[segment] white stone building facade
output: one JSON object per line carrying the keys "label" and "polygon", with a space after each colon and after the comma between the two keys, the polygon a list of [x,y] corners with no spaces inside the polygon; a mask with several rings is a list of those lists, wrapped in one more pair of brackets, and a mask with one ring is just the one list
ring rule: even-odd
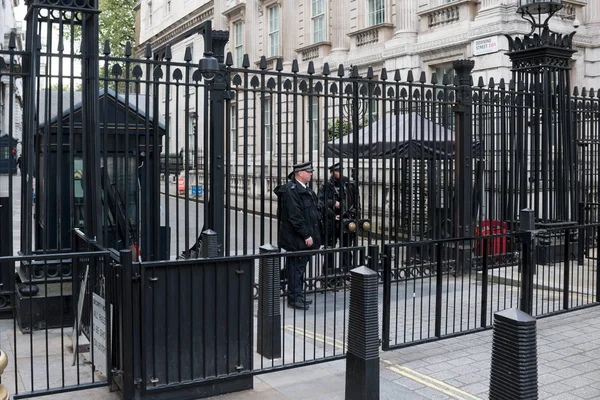
{"label": "white stone building facade", "polygon": [[[22,81],[19,79],[12,79],[7,75],[3,75],[0,81],[0,136],[11,133],[12,137],[18,140],[18,154],[21,152],[20,146],[22,137]],[[19,4],[19,0],[3,0],[0,9],[0,50],[9,50],[11,33],[15,32],[15,50],[19,51],[23,51],[24,36],[23,23],[15,18],[15,9]],[[18,55],[14,60],[14,72],[19,72],[21,67],[21,60]],[[7,70],[10,65],[10,56],[3,55]]]}
{"label": "white stone building facade", "polygon": [[[410,69],[417,78],[422,71],[429,77],[433,73],[452,72],[452,61],[459,59],[475,60],[474,83],[482,76],[486,84],[491,77],[497,82],[502,78],[510,80],[511,74],[507,39],[503,36],[527,33],[532,28],[517,12],[517,0],[142,0],[137,4],[136,49],[138,56],[143,56],[147,43],[155,49],[171,44],[173,60],[183,60],[185,49],[189,48],[195,61],[201,58],[204,50],[203,37],[194,29],[205,20],[212,20],[213,29],[229,30],[230,37],[226,51],[232,51],[234,67],[241,67],[243,55],[248,54],[252,69],[257,67],[261,56],[266,56],[268,68],[274,68],[276,59],[282,58],[285,70],[289,70],[292,60],[298,60],[301,73],[305,72],[309,61],[313,61],[318,74],[326,61],[335,72],[338,64],[358,66],[361,76],[371,66],[376,77],[384,67],[389,71],[399,70],[403,79]],[[550,25],[553,30],[562,33],[577,31],[574,40],[575,52],[571,75],[572,86],[599,88],[600,84],[600,0],[563,0],[564,8],[552,18]],[[187,117],[164,116],[180,122],[174,126],[179,133]]]}

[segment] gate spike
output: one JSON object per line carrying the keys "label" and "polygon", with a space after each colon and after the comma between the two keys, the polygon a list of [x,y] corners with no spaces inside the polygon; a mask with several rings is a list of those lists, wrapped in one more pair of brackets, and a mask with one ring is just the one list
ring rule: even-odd
{"label": "gate spike", "polygon": [[490,77],[489,83],[488,86],[490,89],[494,89],[496,85],[495,84],[493,77]]}
{"label": "gate spike", "polygon": [[322,75],[327,76],[330,74],[329,64],[326,61],[323,66],[323,68]]}
{"label": "gate spike", "polygon": [[280,72],[283,71],[283,63],[282,58],[277,58],[276,63],[276,68],[275,66],[276,71]]}
{"label": "gate spike", "polygon": [[435,85],[438,83],[437,73],[435,72],[433,72],[431,78],[431,82],[434,86]]}
{"label": "gate spike", "polygon": [[591,88],[590,89],[589,97],[592,98],[594,97],[594,90],[595,89]]}
{"label": "gate spike", "polygon": [[167,60],[171,60],[172,58],[172,53],[170,44],[168,44],[166,45],[165,54],[165,59]]}
{"label": "gate spike", "polygon": [[42,45],[41,36],[39,35],[37,35],[36,45],[36,49],[39,50],[43,49],[42,48]]}
{"label": "gate spike", "polygon": [[485,87],[485,84],[482,76],[480,76],[478,80],[478,87],[481,88]]}
{"label": "gate spike", "polygon": [[189,46],[187,47],[186,47],[184,55],[184,61],[189,63],[190,62],[192,61],[192,55],[191,50],[192,50]]}
{"label": "gate spike", "polygon": [[407,78],[407,82],[412,83],[414,80],[413,74],[412,70],[409,70],[408,73]]}
{"label": "gate spike", "polygon": [[[11,31],[9,39],[8,49],[12,50],[16,49],[16,35],[14,31]],[[63,49],[64,51],[64,48]]]}
{"label": "gate spike", "polygon": [[247,69],[248,68],[250,67],[250,63],[248,54],[246,52],[243,57],[242,67]]}
{"label": "gate spike", "polygon": [[60,53],[64,52],[64,41],[62,37],[60,37],[58,41],[57,50]]}
{"label": "gate spike", "polygon": [[106,56],[110,55],[111,50],[110,47],[110,43],[108,39],[106,39],[104,43],[104,47],[103,52]]}
{"label": "gate spike", "polygon": [[380,75],[380,79],[383,81],[386,81],[388,79],[387,72],[386,68],[384,68],[386,67],[382,68]]}
{"label": "gate spike", "polygon": [[582,89],[581,96],[583,97],[587,97],[587,90],[584,86]]}
{"label": "gate spike", "polygon": [[337,74],[340,78],[344,77],[345,71],[343,64],[339,64],[338,69],[338,74]]}
{"label": "gate spike", "polygon": [[515,84],[513,79],[512,78],[509,82],[509,90],[514,91],[515,89]]}
{"label": "gate spike", "polygon": [[124,55],[128,58],[132,56],[131,42],[129,41],[127,41],[125,45]]}
{"label": "gate spike", "polygon": [[145,49],[145,58],[147,59],[151,59],[152,57],[152,49],[150,43],[147,43]]}
{"label": "gate spike", "polygon": [[444,71],[442,78],[442,84],[445,85],[445,86],[450,84],[449,77],[447,73],[445,72]]}
{"label": "gate spike", "polygon": [[578,86],[575,86],[573,90],[573,96],[578,97],[579,95],[579,91]]}
{"label": "gate spike", "polygon": [[264,71],[265,70],[267,69],[267,63],[265,55],[261,56],[259,64],[259,69]]}
{"label": "gate spike", "polygon": [[358,72],[358,66],[352,66],[351,78],[360,78],[360,76]]}
{"label": "gate spike", "polygon": [[313,61],[309,61],[307,72],[309,75],[313,75],[315,72],[314,65]]}
{"label": "gate spike", "polygon": [[456,74],[453,79],[453,85],[456,86],[460,86],[460,80],[458,76]]}
{"label": "gate spike", "polygon": [[502,78],[500,79],[499,88],[501,90],[505,90],[505,82],[504,78]]}
{"label": "gate spike", "polygon": [[233,57],[231,52],[227,52],[225,64],[228,68],[229,67],[233,66]]}
{"label": "gate spike", "polygon": [[420,78],[419,77],[419,82],[422,84],[426,83],[426,75],[424,71],[421,71]]}
{"label": "gate spike", "polygon": [[293,73],[297,73],[299,72],[299,68],[297,59],[294,59],[292,62],[292,71]]}
{"label": "gate spike", "polygon": [[519,81],[517,85],[517,90],[523,92],[521,91],[525,91],[525,86],[524,82],[520,81]]}
{"label": "gate spike", "polygon": [[6,63],[3,57],[0,57],[0,71],[5,70],[7,68]]}
{"label": "gate spike", "polygon": [[372,79],[374,78],[374,74],[373,69],[371,66],[369,66],[367,71],[367,75],[366,78],[368,79]]}
{"label": "gate spike", "polygon": [[399,69],[396,69],[394,76],[394,81],[398,82],[401,81],[401,75]]}

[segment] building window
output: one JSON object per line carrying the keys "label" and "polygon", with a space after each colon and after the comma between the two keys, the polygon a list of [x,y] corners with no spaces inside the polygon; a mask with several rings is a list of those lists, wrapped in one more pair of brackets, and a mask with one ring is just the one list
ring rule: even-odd
{"label": "building window", "polygon": [[368,18],[369,26],[372,26],[384,23],[385,17],[385,8],[384,6],[385,0],[368,0]]}
{"label": "building window", "polygon": [[231,150],[232,154],[237,152],[238,140],[238,115],[237,104],[236,106],[235,104],[231,106],[231,119],[230,117],[231,125],[230,123],[231,129]]}
{"label": "building window", "polygon": [[151,26],[152,26],[153,22],[153,6],[152,1],[148,1],[147,3],[148,9],[148,19],[147,17],[148,25]]}
{"label": "building window", "polygon": [[272,104],[270,99],[264,99],[263,118],[263,123],[265,130],[265,152],[272,152],[272,110],[271,108]]}
{"label": "building window", "polygon": [[237,66],[241,68],[243,61],[243,22],[241,21],[234,24],[234,52]]}
{"label": "building window", "polygon": [[312,16],[313,38],[313,43],[317,43],[321,42],[325,40],[325,9],[324,0],[312,0],[312,10],[311,8]]}
{"label": "building window", "polygon": [[269,57],[278,56],[279,54],[279,4],[268,8],[268,27],[269,47],[269,51],[268,53]]}
{"label": "building window", "polygon": [[310,126],[312,130],[312,149],[310,150],[317,151],[319,148],[319,139],[320,141],[319,128],[320,125],[319,120],[319,104],[317,96],[310,96],[309,99],[309,108],[310,106],[309,120]]}
{"label": "building window", "polygon": [[[436,73],[439,86],[443,81],[444,75],[447,74],[448,78],[448,94],[455,87],[453,86],[455,75],[455,71],[451,63],[436,66],[432,68]],[[454,114],[451,106],[447,104],[439,104],[439,110],[438,114],[441,120],[440,121],[441,125],[450,130],[454,130],[455,121]],[[444,91],[441,87],[437,87],[435,98],[437,99],[438,94],[440,90]]]}

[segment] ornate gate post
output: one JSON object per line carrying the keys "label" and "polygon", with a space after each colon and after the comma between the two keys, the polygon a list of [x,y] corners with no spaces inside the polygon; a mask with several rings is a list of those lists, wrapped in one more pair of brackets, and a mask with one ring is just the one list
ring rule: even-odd
{"label": "ornate gate post", "polygon": [[224,62],[224,52],[225,46],[229,39],[229,32],[212,30],[212,24],[210,20],[204,23],[200,30],[204,37],[204,57],[200,60],[199,69],[202,73],[209,92],[210,108],[210,136],[208,154],[210,158],[208,175],[209,181],[208,192],[209,196],[208,203],[208,223],[206,227],[217,232],[218,248],[218,256],[224,255],[225,225],[224,205],[225,200],[225,105],[229,92],[229,74],[228,69]]}
{"label": "ornate gate post", "polygon": [[[456,142],[455,146],[456,154],[455,158],[456,166],[456,206],[455,210],[456,222],[456,238],[473,237],[473,214],[472,207],[473,185],[473,153],[472,98],[472,78],[471,74],[475,63],[471,60],[457,60],[453,64],[458,82],[456,93],[457,97],[455,111],[456,117]],[[471,268],[472,252],[471,243],[467,241],[457,243],[458,259],[457,272],[466,272]]]}

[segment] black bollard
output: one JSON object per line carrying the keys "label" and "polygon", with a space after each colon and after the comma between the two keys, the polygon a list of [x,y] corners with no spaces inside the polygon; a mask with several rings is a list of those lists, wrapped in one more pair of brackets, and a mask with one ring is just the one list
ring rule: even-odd
{"label": "black bollard", "polygon": [[378,323],[378,276],[376,272],[366,267],[362,266],[350,271],[351,278],[348,325],[348,348],[346,358],[346,373],[345,400],[374,400],[379,399],[380,386],[379,381],[379,346]]}
{"label": "black bollard", "polygon": [[520,211],[520,218],[521,230],[525,232],[522,238],[522,266],[521,271],[520,310],[528,314],[532,314],[534,284],[533,280],[536,268],[535,253],[535,232],[534,211],[527,208]]}
{"label": "black bollard", "polygon": [[509,400],[538,399],[537,347],[536,338],[536,319],[517,309],[509,309],[494,314],[494,323],[489,396],[489,400]]}
{"label": "black bollard", "polygon": [[[281,324],[280,301],[280,258],[260,258],[258,297],[257,328],[257,352],[265,357],[272,359],[281,357],[281,333],[280,328]],[[271,244],[266,244],[259,248],[260,254],[273,253],[279,252],[279,249]]]}
{"label": "black bollard", "polygon": [[218,256],[218,237],[216,232],[210,229],[206,229],[208,230],[203,231],[201,235],[201,252],[200,256],[203,258],[212,258]]}

